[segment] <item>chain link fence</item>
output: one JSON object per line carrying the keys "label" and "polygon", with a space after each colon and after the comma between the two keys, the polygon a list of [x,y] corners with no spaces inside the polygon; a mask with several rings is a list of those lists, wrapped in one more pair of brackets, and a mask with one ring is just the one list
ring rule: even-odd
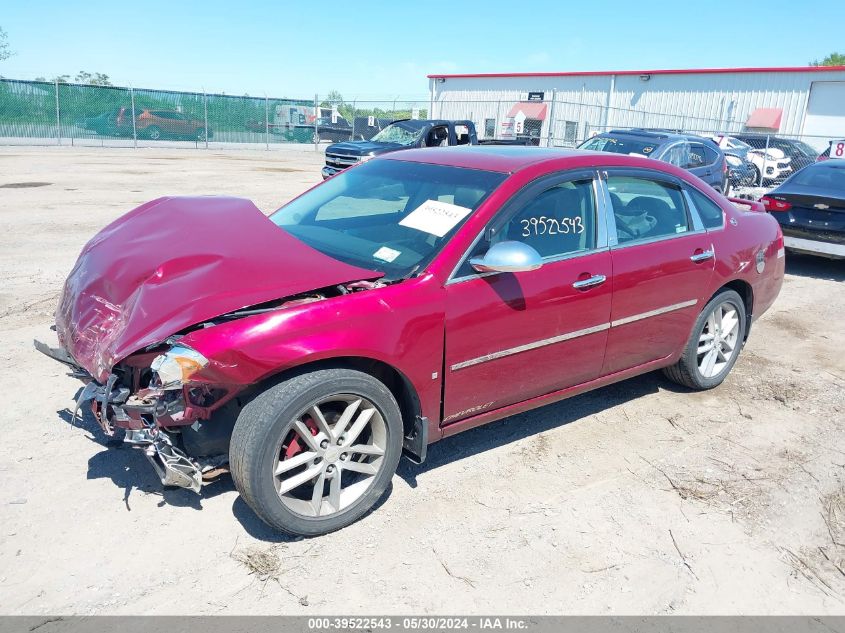
{"label": "chain link fence", "polygon": [[770,187],[813,160],[837,139],[775,134],[749,134],[741,120],[690,116],[681,111],[663,112],[608,107],[585,99],[571,102],[553,91],[536,100],[497,99],[475,100],[344,100],[332,92],[330,97],[276,98],[89,85],[0,79],[0,144],[49,144],[90,146],[232,148],[312,147],[352,140],[370,140],[394,120],[431,118],[473,121],[480,140],[500,140],[544,147],[577,147],[595,135],[615,129],[646,129],[695,134],[716,140],[725,152],[739,158],[729,158],[731,183],[736,189]]}
{"label": "chain link fence", "polygon": [[48,144],[126,146],[148,146],[165,142],[175,146],[202,147],[231,145],[266,146],[285,144],[305,144],[370,139],[393,120],[404,118],[424,118],[428,116],[428,101],[374,101],[330,102],[320,98],[274,98],[75,84],[0,79],[0,144]]}

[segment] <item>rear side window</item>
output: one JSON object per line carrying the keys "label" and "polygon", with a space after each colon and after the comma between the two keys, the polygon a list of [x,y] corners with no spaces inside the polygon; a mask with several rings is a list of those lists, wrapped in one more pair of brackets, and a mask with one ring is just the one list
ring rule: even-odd
{"label": "rear side window", "polygon": [[714,161],[708,160],[705,151],[705,146],[699,143],[691,143],[689,146],[688,162],[686,166],[688,168],[695,168],[702,167],[709,164]]}
{"label": "rear side window", "polygon": [[723,224],[723,211],[719,205],[714,202],[707,196],[695,189],[689,187],[688,191],[698,212],[704,226],[709,229],[720,228]]}
{"label": "rear side window", "polygon": [[688,232],[690,228],[687,212],[680,189],[674,185],[644,177],[622,176],[612,176],[607,177],[607,184],[612,204],[619,245],[624,243],[670,236]]}

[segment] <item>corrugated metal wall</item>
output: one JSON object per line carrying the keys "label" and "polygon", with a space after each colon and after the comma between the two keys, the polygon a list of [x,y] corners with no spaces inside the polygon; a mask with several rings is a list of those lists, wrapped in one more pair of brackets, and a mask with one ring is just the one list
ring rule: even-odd
{"label": "corrugated metal wall", "polygon": [[[555,100],[553,138],[563,138],[564,132],[559,128],[567,122],[579,122],[578,136],[583,138],[591,129],[615,127],[671,127],[706,132],[741,130],[749,115],[757,108],[779,108],[783,110],[780,134],[801,135],[811,85],[815,81],[845,81],[845,71],[809,72],[765,72],[653,74],[645,81],[638,75],[588,75],[580,76],[447,78],[443,81],[433,80],[435,115],[450,118],[470,117],[483,133],[483,119],[495,118],[497,127],[515,103],[524,99],[528,91],[543,91],[546,101]],[[548,136],[550,114],[543,126],[543,136]],[[845,104],[843,104],[843,127],[845,127]]]}

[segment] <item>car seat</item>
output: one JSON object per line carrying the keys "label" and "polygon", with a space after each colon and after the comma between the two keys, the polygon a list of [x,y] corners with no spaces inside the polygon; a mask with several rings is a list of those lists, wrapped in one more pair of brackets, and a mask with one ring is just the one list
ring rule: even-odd
{"label": "car seat", "polygon": [[633,216],[646,214],[653,217],[657,223],[647,232],[639,236],[642,237],[675,234],[678,226],[678,216],[664,200],[649,196],[637,196],[628,202],[625,208],[624,215]]}

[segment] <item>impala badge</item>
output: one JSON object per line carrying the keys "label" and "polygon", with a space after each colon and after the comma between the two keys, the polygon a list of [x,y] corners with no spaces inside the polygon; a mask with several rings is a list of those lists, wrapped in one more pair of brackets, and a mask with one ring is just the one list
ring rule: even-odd
{"label": "impala badge", "polygon": [[824,203],[814,204],[814,208],[822,210],[825,210],[829,209],[829,205],[823,204]]}

